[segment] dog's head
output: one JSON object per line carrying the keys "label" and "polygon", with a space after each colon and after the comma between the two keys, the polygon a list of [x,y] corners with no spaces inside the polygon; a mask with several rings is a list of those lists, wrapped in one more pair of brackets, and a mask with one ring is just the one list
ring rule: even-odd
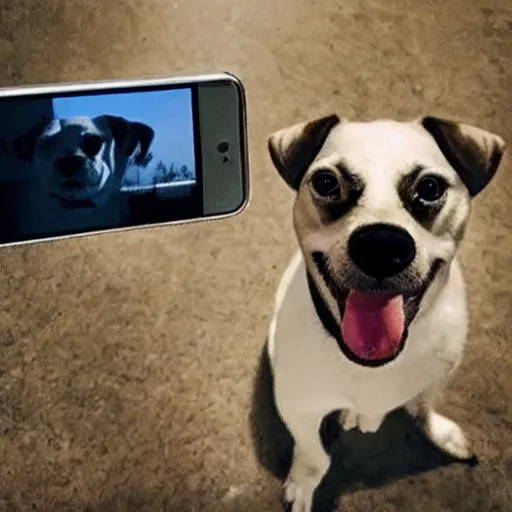
{"label": "dog's head", "polygon": [[408,327],[418,311],[423,296],[441,269],[448,270],[463,236],[470,211],[471,199],[482,191],[493,177],[501,160],[505,145],[499,136],[475,127],[432,117],[408,122],[381,120],[370,122],[345,122],[333,115],[277,131],[269,138],[269,150],[273,163],[284,180],[296,193],[293,216],[295,229],[311,277],[338,323],[345,355],[360,365],[380,366],[396,358],[404,346]]}
{"label": "dog's head", "polygon": [[68,207],[98,206],[103,203],[112,191],[119,189],[129,158],[135,156],[135,163],[143,161],[148,151],[154,136],[154,130],[145,124],[129,121],[121,117],[105,115],[93,118],[81,117],[63,119],[43,120],[26,133],[22,134],[13,141],[13,148],[16,155],[27,163],[33,165],[39,179],[51,195],[60,199]]}

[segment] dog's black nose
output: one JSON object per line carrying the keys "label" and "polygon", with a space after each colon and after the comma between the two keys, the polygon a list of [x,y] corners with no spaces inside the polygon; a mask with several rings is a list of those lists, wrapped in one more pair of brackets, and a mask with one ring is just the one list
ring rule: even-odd
{"label": "dog's black nose", "polygon": [[416,250],[414,241],[407,231],[399,227],[386,224],[371,224],[358,229],[350,236],[348,247],[348,253],[353,262],[367,275],[378,279],[382,279],[393,276],[406,269],[416,256]]}
{"label": "dog's black nose", "polygon": [[66,156],[60,158],[55,162],[55,166],[58,172],[62,174],[64,177],[69,178],[78,172],[82,167],[84,163],[84,158],[80,156],[72,155]]}

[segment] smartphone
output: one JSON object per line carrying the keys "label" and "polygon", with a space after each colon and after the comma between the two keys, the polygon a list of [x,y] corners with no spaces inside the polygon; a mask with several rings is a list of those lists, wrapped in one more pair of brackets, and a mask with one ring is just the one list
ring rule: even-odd
{"label": "smartphone", "polygon": [[30,243],[137,228],[229,217],[241,212],[249,201],[249,180],[245,91],[242,82],[230,72],[206,75],[105,82],[72,83],[0,89],[0,245]]}

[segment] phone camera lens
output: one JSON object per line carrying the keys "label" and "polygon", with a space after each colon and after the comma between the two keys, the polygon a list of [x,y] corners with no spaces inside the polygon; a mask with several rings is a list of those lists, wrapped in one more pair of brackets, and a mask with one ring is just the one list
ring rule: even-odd
{"label": "phone camera lens", "polygon": [[229,156],[226,155],[222,157],[222,163],[229,163],[230,161],[230,160]]}
{"label": "phone camera lens", "polygon": [[229,143],[224,141],[222,142],[220,142],[217,147],[217,151],[220,153],[226,153],[229,149]]}

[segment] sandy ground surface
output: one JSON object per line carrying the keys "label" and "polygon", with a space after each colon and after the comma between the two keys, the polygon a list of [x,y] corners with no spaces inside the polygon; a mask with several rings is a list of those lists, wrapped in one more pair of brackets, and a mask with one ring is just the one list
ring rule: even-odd
{"label": "sandy ground surface", "polygon": [[[296,121],[335,111],[343,116],[409,118],[427,113],[462,119],[500,134],[512,144],[512,7],[509,1],[337,1],[133,0],[0,0],[0,85],[161,75],[177,73],[229,70],[240,76],[247,87],[253,200],[244,214],[228,221],[89,238],[0,250],[0,511],[103,512],[280,511],[280,479],[288,464],[289,441],[271,406],[267,368],[260,360],[276,285],[295,247],[290,211],[292,196],[273,169],[265,149],[269,132]],[[477,199],[462,255],[466,272],[472,321],[468,356],[440,407],[466,427],[481,461],[476,468],[448,463],[419,437],[398,414],[388,420],[377,437],[364,441],[357,435],[343,437],[333,445],[335,462],[327,494],[341,495],[340,511],[506,511],[512,509],[512,353],[510,349],[512,300],[511,215],[512,171],[508,154],[494,183]]]}

